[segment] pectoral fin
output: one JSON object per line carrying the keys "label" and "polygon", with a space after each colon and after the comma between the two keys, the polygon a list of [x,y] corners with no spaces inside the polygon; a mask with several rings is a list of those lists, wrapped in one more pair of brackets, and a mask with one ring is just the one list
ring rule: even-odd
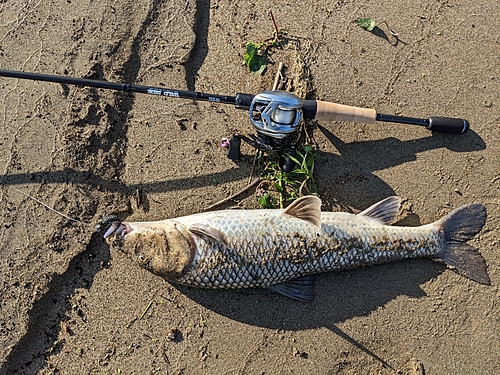
{"label": "pectoral fin", "polygon": [[243,256],[229,246],[228,240],[223,232],[206,224],[193,224],[187,229],[193,234],[202,238],[207,238],[218,243],[223,246],[219,250],[236,264],[243,266],[248,266],[248,260]]}
{"label": "pectoral fin", "polygon": [[193,224],[187,229],[192,233],[196,235],[209,238],[215,241],[220,243],[226,247],[228,247],[226,236],[225,237],[224,233],[217,229],[205,224]]}

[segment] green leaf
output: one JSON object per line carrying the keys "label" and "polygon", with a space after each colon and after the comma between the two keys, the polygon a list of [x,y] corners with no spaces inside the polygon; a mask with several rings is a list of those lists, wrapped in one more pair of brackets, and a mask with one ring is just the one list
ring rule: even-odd
{"label": "green leaf", "polygon": [[374,29],[376,25],[375,21],[371,18],[359,18],[354,21],[360,26],[360,27],[370,32]]}
{"label": "green leaf", "polygon": [[263,58],[262,57],[260,63],[259,61],[260,67],[257,71],[254,71],[252,72],[258,75],[262,75],[266,69],[267,68],[267,64]]}
{"label": "green leaf", "polygon": [[276,207],[276,202],[274,198],[266,192],[263,196],[258,199],[258,202],[261,207],[265,209],[271,209]]}
{"label": "green leaf", "polygon": [[279,182],[275,182],[274,184],[274,188],[275,188],[277,192],[281,194],[284,193],[284,189],[280,184]]}
{"label": "green leaf", "polygon": [[[290,158],[293,162],[294,160],[295,165],[297,166],[301,166],[302,164],[298,159],[290,155],[287,156]],[[294,172],[296,169],[295,167]]]}
{"label": "green leaf", "polygon": [[246,50],[244,56],[244,61],[247,66],[250,66],[250,63],[253,58],[255,55],[258,49],[258,47],[255,43],[251,42],[248,42],[246,45]]}
{"label": "green leaf", "polygon": [[261,75],[263,74],[267,66],[266,59],[262,55],[263,51],[261,49],[261,45],[253,42],[248,42],[246,45],[246,50],[244,56],[244,60],[245,64],[249,67],[250,71],[256,74]]}

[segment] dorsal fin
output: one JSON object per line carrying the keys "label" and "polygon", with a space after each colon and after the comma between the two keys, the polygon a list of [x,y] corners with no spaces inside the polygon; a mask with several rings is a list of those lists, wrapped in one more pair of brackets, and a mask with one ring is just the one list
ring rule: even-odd
{"label": "dorsal fin", "polygon": [[204,224],[193,224],[187,229],[191,232],[197,235],[204,237],[208,237],[213,240],[218,242],[227,247],[228,246],[226,237],[221,231],[208,225]]}
{"label": "dorsal fin", "polygon": [[321,200],[316,196],[309,195],[297,199],[284,210],[283,214],[290,215],[300,219],[308,222],[314,225],[319,228],[321,228]]}
{"label": "dorsal fin", "polygon": [[397,196],[391,196],[371,206],[357,215],[371,218],[384,225],[388,225],[394,222],[398,215],[400,208],[401,202],[401,198]]}

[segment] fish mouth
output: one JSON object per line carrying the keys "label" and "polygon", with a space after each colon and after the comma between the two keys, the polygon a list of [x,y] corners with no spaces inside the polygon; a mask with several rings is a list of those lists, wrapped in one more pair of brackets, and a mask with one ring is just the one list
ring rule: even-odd
{"label": "fish mouth", "polygon": [[133,229],[131,227],[128,223],[122,222],[113,222],[106,232],[105,233],[103,237],[107,239],[113,235],[115,240],[122,240],[127,234],[131,233]]}

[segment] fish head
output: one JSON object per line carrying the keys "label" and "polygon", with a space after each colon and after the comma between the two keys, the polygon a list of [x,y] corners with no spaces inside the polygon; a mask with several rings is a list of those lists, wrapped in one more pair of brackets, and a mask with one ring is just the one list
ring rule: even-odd
{"label": "fish head", "polygon": [[117,246],[122,251],[131,257],[140,266],[157,275],[169,279],[174,279],[181,274],[185,267],[191,263],[194,257],[196,246],[191,235],[183,225],[172,220],[166,220],[161,222],[143,223],[122,223],[126,228],[126,235],[118,237],[112,235],[108,240],[113,246]]}

